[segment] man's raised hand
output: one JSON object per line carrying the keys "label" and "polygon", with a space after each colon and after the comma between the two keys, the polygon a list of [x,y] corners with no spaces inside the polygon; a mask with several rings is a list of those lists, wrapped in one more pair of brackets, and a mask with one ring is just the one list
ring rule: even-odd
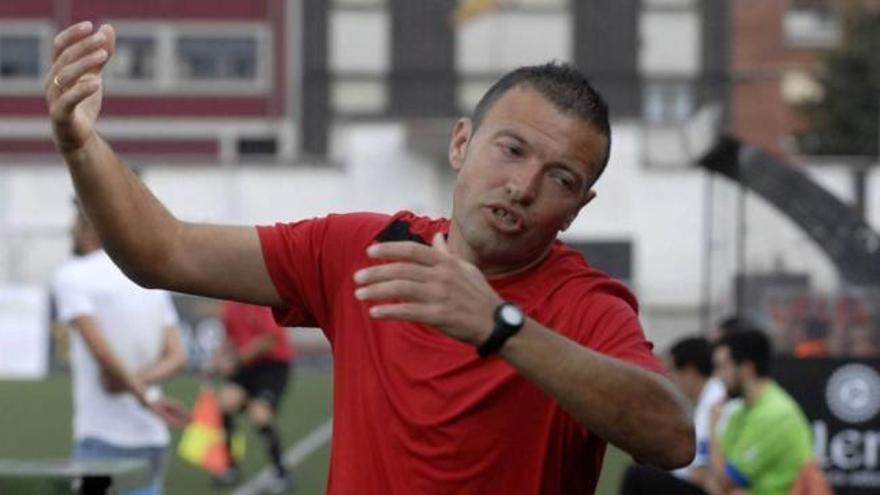
{"label": "man's raised hand", "polygon": [[96,120],[100,112],[102,101],[102,71],[113,52],[115,47],[115,32],[110,25],[102,25],[97,30],[89,20],[72,25],[61,32],[53,40],[52,64],[43,81],[44,90],[56,144],[62,153],[74,152],[86,146],[94,135]]}

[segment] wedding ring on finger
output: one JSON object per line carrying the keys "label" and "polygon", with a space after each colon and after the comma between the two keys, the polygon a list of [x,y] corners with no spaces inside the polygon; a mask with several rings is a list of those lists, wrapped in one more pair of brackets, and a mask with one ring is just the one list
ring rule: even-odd
{"label": "wedding ring on finger", "polygon": [[59,77],[58,75],[57,75],[53,77],[53,83],[59,90],[63,91],[66,89],[64,85],[60,82]]}

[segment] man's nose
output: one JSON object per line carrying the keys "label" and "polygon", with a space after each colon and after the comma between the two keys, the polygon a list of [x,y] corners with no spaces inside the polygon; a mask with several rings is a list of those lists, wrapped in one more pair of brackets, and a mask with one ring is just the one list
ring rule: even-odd
{"label": "man's nose", "polygon": [[530,162],[519,165],[509,178],[506,186],[507,192],[511,201],[525,205],[531,204],[537,196],[540,186],[540,180],[542,173],[540,163]]}

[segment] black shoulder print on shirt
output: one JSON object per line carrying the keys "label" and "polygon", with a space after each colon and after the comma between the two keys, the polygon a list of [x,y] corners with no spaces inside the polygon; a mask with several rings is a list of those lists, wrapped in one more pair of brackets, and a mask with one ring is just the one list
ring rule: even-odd
{"label": "black shoulder print on shirt", "polygon": [[395,220],[376,237],[377,242],[410,241],[414,241],[425,245],[429,245],[423,238],[410,232],[408,223],[402,220]]}

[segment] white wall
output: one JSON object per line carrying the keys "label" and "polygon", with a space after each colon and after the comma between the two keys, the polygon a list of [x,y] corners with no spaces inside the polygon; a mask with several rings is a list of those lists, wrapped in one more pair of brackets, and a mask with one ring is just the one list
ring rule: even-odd
{"label": "white wall", "polygon": [[640,294],[644,305],[690,306],[699,300],[700,265],[697,261],[702,257],[701,212],[704,174],[698,170],[676,171],[652,171],[644,168],[641,162],[639,131],[634,125],[618,126],[614,130],[614,145],[611,162],[596,188],[597,198],[587,206],[566,234],[566,238],[591,240],[606,239],[630,239],[634,245],[634,287]]}
{"label": "white wall", "polygon": [[[290,221],[338,212],[365,210],[390,212],[405,209],[436,215],[446,214],[445,197],[449,179],[439,167],[403,150],[405,134],[399,126],[378,124],[338,128],[333,138],[344,164],[338,167],[300,165],[288,168],[252,166],[242,167],[197,166],[193,167],[153,165],[145,169],[144,180],[161,201],[179,218],[193,221],[246,224]],[[0,281],[39,283],[48,280],[53,270],[67,258],[69,251],[68,229],[73,215],[73,189],[66,170],[59,164],[0,167]]]}

